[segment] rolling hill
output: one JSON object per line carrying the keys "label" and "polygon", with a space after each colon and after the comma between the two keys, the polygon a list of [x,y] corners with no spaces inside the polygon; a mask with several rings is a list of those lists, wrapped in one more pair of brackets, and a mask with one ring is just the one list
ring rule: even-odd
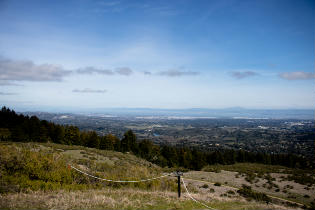
{"label": "rolling hill", "polygon": [[[94,149],[81,146],[73,146],[48,143],[20,143],[3,141],[0,143],[1,179],[0,209],[7,209],[128,209],[202,209],[206,207],[191,200],[183,188],[181,198],[177,198],[177,178],[172,175],[152,181],[136,183],[121,183],[105,182],[85,175],[68,167],[69,164],[89,174],[99,177],[114,180],[138,180],[157,177],[175,170],[171,168],[162,168],[147,161],[128,153]],[[298,201],[298,204],[282,202],[278,199],[272,199],[268,204],[263,200],[255,199],[242,194],[238,190],[246,177],[234,179],[235,171],[231,168],[222,168],[218,171],[214,172],[207,168],[203,171],[191,171],[184,174],[184,178],[188,189],[194,198],[212,208],[219,209],[294,209],[302,207],[299,203],[310,205],[314,191],[314,185],[303,191],[305,195],[293,200]],[[255,164],[256,167],[264,168],[265,166]],[[242,167],[235,167],[244,169],[246,164]],[[263,183],[263,176],[259,181]],[[293,192],[300,191],[288,189]],[[297,185],[292,184],[295,188]]]}

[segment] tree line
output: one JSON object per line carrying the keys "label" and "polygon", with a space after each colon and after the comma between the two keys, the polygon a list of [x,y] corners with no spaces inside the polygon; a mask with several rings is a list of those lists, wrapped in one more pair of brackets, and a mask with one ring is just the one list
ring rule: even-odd
{"label": "tree line", "polygon": [[60,125],[44,120],[40,120],[35,116],[25,116],[22,114],[18,114],[14,111],[2,106],[0,113],[0,141],[31,142],[50,142],[69,145],[78,145],[105,150],[112,150],[125,153],[130,152],[137,156],[163,167],[181,167],[189,169],[198,170],[202,169],[205,165],[220,164],[233,164],[237,162],[244,162],[259,163],[285,166],[293,168],[313,168],[311,161],[299,156],[291,154],[277,154],[255,153],[242,150],[221,150],[209,152],[204,152],[197,149],[199,148],[176,147],[165,145],[155,145],[149,140],[138,141],[136,136],[132,130],[128,130],[121,139],[111,134],[100,136],[94,131],[80,131],[77,126],[67,125]]}

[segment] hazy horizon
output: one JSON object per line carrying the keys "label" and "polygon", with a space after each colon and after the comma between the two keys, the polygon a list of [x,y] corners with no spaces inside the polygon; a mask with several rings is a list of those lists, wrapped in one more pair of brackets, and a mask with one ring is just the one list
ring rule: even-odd
{"label": "hazy horizon", "polygon": [[[267,119],[285,119],[308,120],[314,119],[314,115],[315,113],[313,109],[248,109],[239,107],[235,107],[216,109],[199,108],[183,109],[166,109],[144,108],[98,108],[92,109],[76,108],[78,109],[70,108],[60,108],[47,107],[43,109],[32,108],[34,109],[12,109],[19,113],[39,116],[45,113],[49,114],[72,115],[81,115],[110,118],[132,118],[155,119]],[[9,108],[13,107],[6,107]]]}

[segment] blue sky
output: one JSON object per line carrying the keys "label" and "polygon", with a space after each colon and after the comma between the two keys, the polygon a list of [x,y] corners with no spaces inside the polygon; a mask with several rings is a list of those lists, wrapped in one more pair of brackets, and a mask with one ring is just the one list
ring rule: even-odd
{"label": "blue sky", "polygon": [[13,108],[22,109],[53,107],[97,108],[130,107],[165,108],[221,108],[234,107],[257,108],[314,108],[314,36],[315,2],[311,0],[241,0],[209,0],[147,1],[113,0],[33,1],[1,0],[0,7],[0,103]]}

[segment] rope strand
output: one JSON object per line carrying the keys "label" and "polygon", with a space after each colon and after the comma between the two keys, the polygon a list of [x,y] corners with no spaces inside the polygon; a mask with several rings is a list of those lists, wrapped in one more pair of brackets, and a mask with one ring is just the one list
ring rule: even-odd
{"label": "rope strand", "polygon": [[[119,183],[129,183],[144,182],[159,179],[168,176],[169,176],[173,173],[171,173],[161,176],[148,179],[134,180],[113,180],[102,178],[95,176],[94,176],[83,171],[71,165],[69,165],[71,168],[83,174],[91,177],[97,179],[104,181]],[[212,208],[205,204],[199,201],[198,201],[192,197],[187,188],[185,182],[183,178],[181,177],[183,184],[188,196],[194,201],[204,206],[209,209],[213,210],[217,210],[213,208]]]}
{"label": "rope strand", "polygon": [[215,210],[217,209],[212,208],[205,204],[199,201],[198,201],[192,197],[187,188],[183,178],[181,178],[185,189],[187,193],[187,194],[191,199],[197,203],[198,203],[204,206],[209,209]]}
{"label": "rope strand", "polygon": [[124,183],[129,182],[129,183],[144,182],[158,179],[168,176],[169,176],[173,173],[171,173],[161,176],[148,179],[134,180],[113,180],[102,178],[95,176],[89,174],[81,170],[74,167],[75,166],[70,165],[70,167],[79,172],[83,174],[91,177],[97,179],[104,181],[120,183]]}

